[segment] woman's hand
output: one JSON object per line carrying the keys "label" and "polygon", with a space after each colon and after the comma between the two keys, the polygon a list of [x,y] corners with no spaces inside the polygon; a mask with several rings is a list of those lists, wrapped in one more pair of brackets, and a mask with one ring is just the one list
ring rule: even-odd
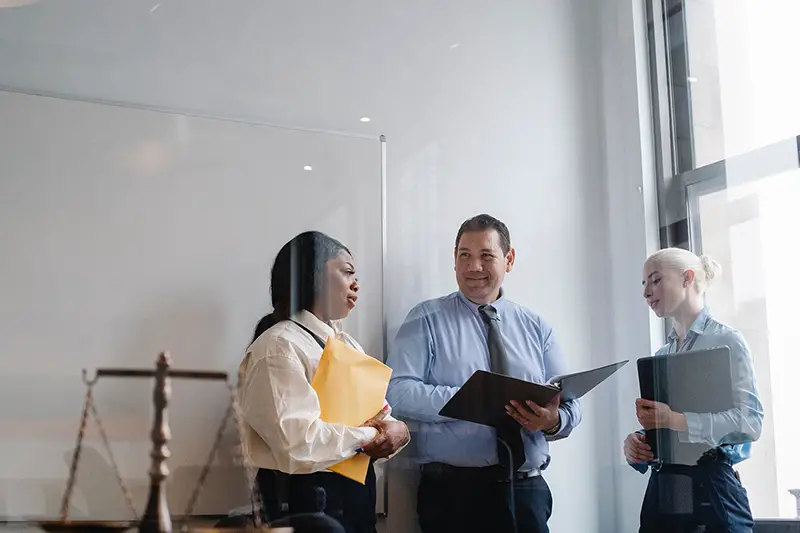
{"label": "woman's hand", "polygon": [[387,402],[383,407],[377,414],[362,424],[362,427],[372,427],[377,429],[377,424],[383,421],[388,416],[389,410],[389,406]]}
{"label": "woman's hand", "polygon": [[670,429],[678,431],[688,431],[688,428],[685,415],[671,410],[669,406],[663,403],[653,401],[640,398],[636,400],[636,412],[637,418],[644,429],[654,429],[659,428]]}
{"label": "woman's hand", "polygon": [[365,422],[361,427],[373,427],[379,432],[375,439],[363,445],[361,452],[375,459],[379,459],[387,457],[393,454],[410,441],[410,433],[406,425],[402,422],[394,420],[385,420],[389,413],[389,406],[387,403],[375,416]]}
{"label": "woman's hand", "polygon": [[363,453],[375,459],[381,459],[390,456],[395,453],[410,440],[410,433],[405,423],[395,420],[381,421],[372,426],[379,430],[378,436],[370,442],[364,445],[362,449]]}
{"label": "woman's hand", "polygon": [[649,445],[646,441],[644,435],[635,432],[628,435],[624,442],[624,453],[627,460],[632,463],[648,463],[654,459],[654,455]]}

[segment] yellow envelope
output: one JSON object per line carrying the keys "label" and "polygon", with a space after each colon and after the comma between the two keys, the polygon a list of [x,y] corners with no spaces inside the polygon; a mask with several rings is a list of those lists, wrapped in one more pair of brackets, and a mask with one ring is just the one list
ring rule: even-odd
{"label": "yellow envelope", "polygon": [[[381,362],[365,354],[334,338],[330,338],[323,351],[318,368],[312,381],[312,385],[318,396],[321,409],[321,420],[330,423],[340,423],[357,427],[377,414],[383,407],[392,370]],[[358,454],[328,469],[364,485],[369,464],[370,458],[363,454]]]}

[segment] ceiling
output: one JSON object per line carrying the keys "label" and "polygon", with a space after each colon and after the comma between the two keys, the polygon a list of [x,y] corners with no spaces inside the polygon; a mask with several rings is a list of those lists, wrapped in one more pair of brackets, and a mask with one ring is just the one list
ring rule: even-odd
{"label": "ceiling", "polygon": [[[541,2],[506,0],[498,5],[480,0],[227,0],[43,0],[20,7],[0,8],[0,84],[5,88],[131,103],[200,114],[370,135],[391,131],[393,124],[414,115],[423,123],[436,106],[468,106],[474,98],[493,99],[499,92],[514,97],[514,79],[525,78],[528,87],[536,72],[535,61],[527,62],[527,56],[542,52],[563,25],[553,24],[552,36],[547,34],[547,21],[537,20],[538,33],[530,35],[533,20],[560,15],[557,8],[542,16]],[[363,115],[372,118],[368,124],[358,121]]]}

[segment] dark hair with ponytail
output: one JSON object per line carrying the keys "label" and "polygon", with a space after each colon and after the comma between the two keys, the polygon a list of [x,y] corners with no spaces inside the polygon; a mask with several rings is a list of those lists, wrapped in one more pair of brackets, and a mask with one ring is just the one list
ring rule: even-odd
{"label": "dark hair with ponytail", "polygon": [[328,261],[339,256],[343,252],[351,253],[342,243],[319,231],[308,231],[298,235],[285,244],[277,254],[272,268],[270,291],[274,310],[260,320],[255,329],[253,341],[272,326],[289,318],[301,310],[311,311],[314,304],[324,292],[325,266]]}

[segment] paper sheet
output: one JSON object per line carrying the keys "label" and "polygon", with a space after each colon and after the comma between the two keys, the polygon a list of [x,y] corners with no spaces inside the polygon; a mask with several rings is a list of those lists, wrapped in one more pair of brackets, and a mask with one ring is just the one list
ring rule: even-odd
{"label": "paper sheet", "polygon": [[[374,416],[383,408],[388,385],[392,370],[381,362],[365,354],[334,338],[330,338],[326,344],[316,373],[311,383],[318,396],[321,409],[321,420],[330,423],[340,423],[357,427]],[[364,484],[369,464],[370,458],[364,454],[358,454],[329,468],[329,470]]]}

